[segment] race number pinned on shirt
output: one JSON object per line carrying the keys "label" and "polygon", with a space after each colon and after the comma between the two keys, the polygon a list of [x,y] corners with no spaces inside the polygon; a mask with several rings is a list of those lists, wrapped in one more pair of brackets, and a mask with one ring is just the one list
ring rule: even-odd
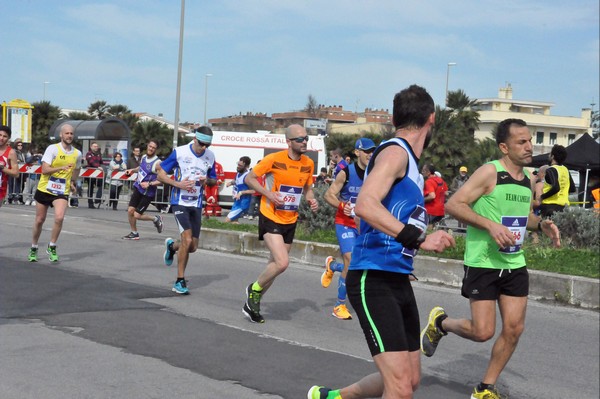
{"label": "race number pinned on shirt", "polygon": [[356,216],[354,208],[355,209],[357,197],[355,196],[351,197],[350,196],[349,202],[351,207],[351,211],[350,216],[354,218]]}
{"label": "race number pinned on shirt", "polygon": [[[421,230],[421,232],[426,232],[429,221],[429,217],[424,207],[418,205],[415,209],[411,214],[408,219],[407,224],[413,225]],[[416,249],[409,249],[403,247],[401,253],[406,256],[413,257],[416,255],[417,251]]]}
{"label": "race number pinned on shirt", "polygon": [[281,185],[279,190],[283,203],[282,205],[276,207],[277,210],[292,211],[298,211],[299,206],[301,197],[303,191],[302,187],[283,185]]}
{"label": "race number pinned on shirt", "polygon": [[55,195],[62,195],[65,193],[66,189],[66,179],[64,178],[59,178],[52,176],[50,176],[46,187],[47,191]]}
{"label": "race number pinned on shirt", "polygon": [[503,253],[512,254],[516,253],[520,251],[525,237],[528,217],[503,216],[501,219],[501,224],[507,227],[513,235],[516,245],[498,249]]}

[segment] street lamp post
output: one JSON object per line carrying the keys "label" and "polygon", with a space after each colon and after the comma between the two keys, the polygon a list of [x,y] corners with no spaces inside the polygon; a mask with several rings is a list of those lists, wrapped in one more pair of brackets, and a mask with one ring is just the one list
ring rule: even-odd
{"label": "street lamp post", "polygon": [[208,73],[206,74],[205,75],[205,90],[204,109],[204,125],[208,124],[207,123],[207,104],[208,84],[208,78],[214,75],[210,74],[212,73]]}
{"label": "street lamp post", "polygon": [[447,106],[448,100],[448,88],[449,76],[450,68],[451,66],[455,66],[458,64],[455,62],[449,62],[447,65],[447,75],[446,80],[445,99],[445,106]]}
{"label": "street lamp post", "polygon": [[43,84],[43,101],[47,100],[46,99],[46,85],[52,83],[48,81],[44,81]]}

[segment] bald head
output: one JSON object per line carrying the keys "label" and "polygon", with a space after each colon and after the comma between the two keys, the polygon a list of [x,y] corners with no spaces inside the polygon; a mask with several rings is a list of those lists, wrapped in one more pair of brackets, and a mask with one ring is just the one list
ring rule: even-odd
{"label": "bald head", "polygon": [[286,139],[291,139],[297,137],[301,135],[303,136],[307,134],[305,128],[298,124],[294,124],[289,126],[288,126],[285,133]]}

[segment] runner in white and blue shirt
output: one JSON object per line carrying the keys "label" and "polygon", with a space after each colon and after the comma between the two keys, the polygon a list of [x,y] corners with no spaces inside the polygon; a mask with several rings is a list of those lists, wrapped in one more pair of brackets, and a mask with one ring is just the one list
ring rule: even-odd
{"label": "runner in white and blue shirt", "polygon": [[[196,130],[194,138],[191,143],[175,148],[168,158],[156,167],[158,178],[162,183],[173,186],[170,203],[180,234],[180,241],[168,237],[165,241],[164,263],[168,266],[172,265],[175,252],[178,256],[178,262],[177,279],[172,289],[177,294],[189,294],[184,276],[189,254],[197,251],[201,227],[202,205],[204,185],[212,180],[216,181],[216,175],[214,166],[215,160],[213,152],[208,149],[212,141],[213,133],[209,127],[203,126]],[[168,175],[173,173],[173,179]]]}
{"label": "runner in white and blue shirt", "polygon": [[232,222],[236,223],[238,219],[248,212],[252,195],[254,192],[245,182],[245,178],[249,171],[251,160],[247,155],[240,158],[237,164],[237,173],[235,179],[228,183],[228,186],[233,184],[233,196],[234,202],[230,211],[227,216],[225,222]]}

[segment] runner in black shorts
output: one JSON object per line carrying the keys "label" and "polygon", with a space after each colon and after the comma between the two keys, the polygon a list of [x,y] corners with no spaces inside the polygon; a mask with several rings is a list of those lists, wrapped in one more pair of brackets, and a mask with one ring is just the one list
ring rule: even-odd
{"label": "runner in black shorts", "polygon": [[285,244],[292,244],[295,234],[297,223],[287,224],[280,224],[275,222],[270,219],[259,213],[258,234],[259,240],[264,240],[264,235],[268,233],[274,234],[278,234],[282,236]]}
{"label": "runner in black shorts", "polygon": [[450,199],[446,205],[447,212],[459,221],[468,224],[464,258],[465,272],[461,294],[469,299],[471,317],[459,319],[449,318],[442,306],[436,306],[430,312],[428,322],[421,335],[422,352],[428,357],[433,355],[442,337],[450,333],[475,342],[484,342],[494,338],[496,331],[496,307],[500,312],[502,329],[493,346],[487,368],[480,383],[472,389],[471,399],[497,399],[502,397],[496,385],[502,371],[506,366],[515,350],[524,330],[529,287],[528,275],[523,248],[526,231],[541,231],[550,238],[555,246],[560,246],[560,235],[557,227],[549,220],[542,220],[532,212],[532,201],[534,184],[525,168],[532,160],[532,135],[525,121],[518,119],[506,119],[498,124],[496,131],[496,141],[502,157],[481,166]]}
{"label": "runner in black shorts", "polygon": [[360,322],[372,356],[378,355],[383,352],[406,351],[413,352],[419,350],[419,339],[420,327],[418,309],[408,274],[394,273],[375,270],[353,270],[348,273],[346,283],[348,296]]}
{"label": "runner in black shorts", "polygon": [[159,144],[153,139],[148,141],[146,153],[141,159],[139,165],[135,168],[126,170],[126,174],[130,176],[136,173],[136,179],[132,187],[130,200],[128,206],[128,220],[132,231],[127,235],[121,238],[131,240],[139,240],[140,236],[137,230],[137,220],[152,221],[159,234],[163,229],[163,220],[161,215],[155,215],[154,217],[144,214],[150,204],[155,197],[157,188],[161,183],[157,180],[156,167],[161,163],[160,159],[155,155]]}

